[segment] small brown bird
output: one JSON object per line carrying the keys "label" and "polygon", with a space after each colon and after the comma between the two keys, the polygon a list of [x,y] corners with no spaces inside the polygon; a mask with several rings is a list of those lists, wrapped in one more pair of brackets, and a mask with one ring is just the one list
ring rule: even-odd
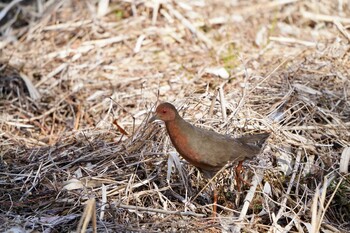
{"label": "small brown bird", "polygon": [[[238,138],[234,138],[194,126],[187,122],[179,115],[177,110],[172,104],[165,102],[158,106],[154,115],[149,121],[150,122],[158,119],[164,121],[166,126],[167,131],[172,142],[179,154],[190,163],[198,168],[203,173],[206,178],[211,178],[229,162],[239,162],[235,170],[236,174],[237,189],[240,191],[241,182],[248,183],[241,178],[242,164],[245,159],[251,159],[260,153],[265,142],[270,134],[268,133],[249,135]],[[214,196],[213,211],[214,218],[216,215],[217,192],[214,186],[213,188]]]}
{"label": "small brown bird", "polygon": [[177,110],[172,104],[165,102],[158,106],[154,115],[150,120],[151,122],[157,119],[161,120],[165,122],[166,128],[172,142],[179,154],[203,173],[206,178],[211,178],[223,167],[229,162],[238,162],[236,169],[237,188],[240,192],[240,182],[244,180],[240,176],[242,169],[242,164],[245,159],[251,159],[259,154],[266,140],[270,134],[268,133],[249,135],[238,138],[234,138],[201,128],[192,125],[186,121],[179,115]]}

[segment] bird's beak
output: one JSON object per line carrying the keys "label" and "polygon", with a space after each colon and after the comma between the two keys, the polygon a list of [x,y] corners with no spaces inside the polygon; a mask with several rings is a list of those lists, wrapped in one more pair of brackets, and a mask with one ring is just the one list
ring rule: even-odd
{"label": "bird's beak", "polygon": [[159,118],[157,114],[155,114],[149,119],[148,123],[150,123],[156,120],[159,120]]}

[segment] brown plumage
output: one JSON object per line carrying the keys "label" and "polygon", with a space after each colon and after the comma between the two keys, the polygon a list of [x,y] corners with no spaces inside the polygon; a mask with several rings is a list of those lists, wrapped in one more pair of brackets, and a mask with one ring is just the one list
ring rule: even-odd
{"label": "brown plumage", "polygon": [[[157,107],[155,115],[149,120],[151,122],[157,119],[164,121],[166,126],[167,131],[173,144],[181,156],[190,163],[195,166],[203,173],[206,178],[211,178],[224,166],[230,161],[233,162],[239,162],[238,168],[242,168],[242,162],[246,159],[251,159],[259,154],[266,140],[269,136],[269,133],[249,135],[238,138],[234,138],[194,126],[183,119],[178,113],[175,107],[169,103],[162,103]],[[236,173],[236,177],[240,180],[239,172],[237,168]]]}

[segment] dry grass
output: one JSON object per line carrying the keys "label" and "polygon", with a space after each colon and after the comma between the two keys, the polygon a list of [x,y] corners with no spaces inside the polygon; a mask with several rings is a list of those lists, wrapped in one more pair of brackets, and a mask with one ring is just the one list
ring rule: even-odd
{"label": "dry grass", "polygon": [[[350,5],[344,1],[252,1],[145,1],[112,1],[104,7],[102,1],[49,1],[39,0],[25,5],[14,4],[1,22],[0,59],[0,149],[0,230],[4,231],[13,227],[40,232],[69,232],[78,229],[102,232],[156,232],[221,232],[350,232],[350,182],[348,172],[350,137],[350,71],[349,43]],[[217,186],[219,193],[219,215],[217,221],[211,221],[211,192],[208,187],[198,194],[207,183],[193,167],[185,162],[182,169],[168,173],[168,158],[177,158],[161,124],[146,124],[156,101],[172,101],[191,123],[235,136],[254,132],[271,131],[272,135],[263,154],[254,161],[246,162],[245,176],[254,185],[240,193],[235,190],[232,168],[227,169],[217,176]],[[222,72],[221,77],[212,73],[215,67],[224,67],[230,76]],[[3,3],[2,11],[9,6],[9,3]],[[338,170],[342,156],[342,171]]]}

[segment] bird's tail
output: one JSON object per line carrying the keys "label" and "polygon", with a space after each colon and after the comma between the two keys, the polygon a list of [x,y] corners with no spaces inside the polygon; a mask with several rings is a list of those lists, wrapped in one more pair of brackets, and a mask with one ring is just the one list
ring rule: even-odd
{"label": "bird's tail", "polygon": [[253,146],[257,147],[262,148],[265,142],[270,135],[270,133],[260,133],[262,134],[245,135],[238,139],[243,143]]}

